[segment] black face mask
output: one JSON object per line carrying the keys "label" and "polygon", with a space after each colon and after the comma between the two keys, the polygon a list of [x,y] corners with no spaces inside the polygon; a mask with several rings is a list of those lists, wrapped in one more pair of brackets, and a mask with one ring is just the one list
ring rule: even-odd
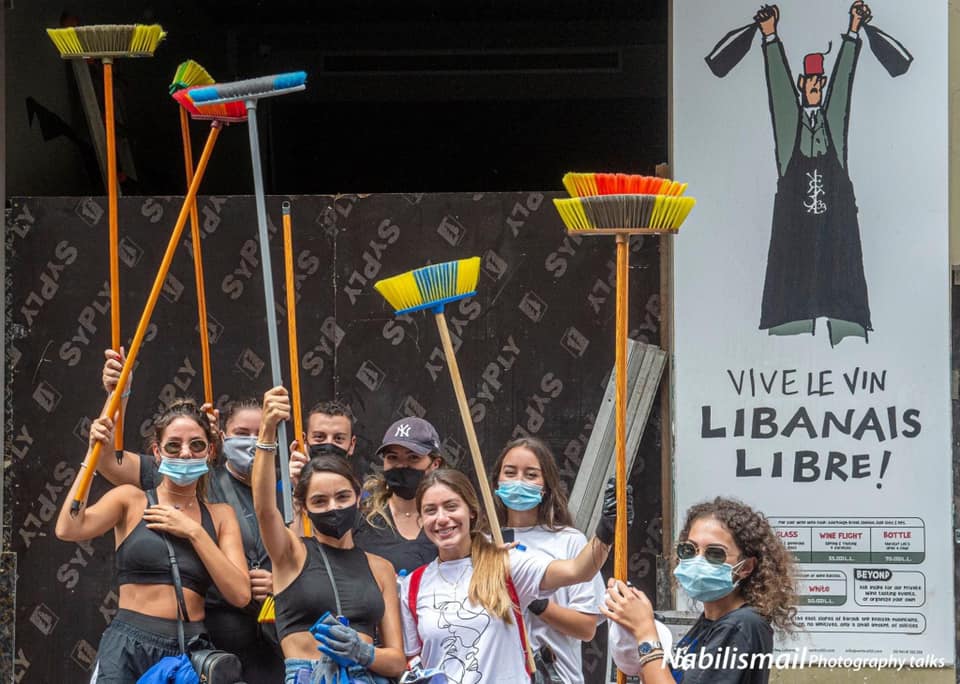
{"label": "black face mask", "polygon": [[345,459],[348,458],[348,452],[336,444],[330,443],[324,443],[322,444],[315,444],[309,445],[309,455],[311,459],[319,456],[328,455],[334,455]]}
{"label": "black face mask", "polygon": [[320,513],[306,512],[315,532],[333,538],[340,539],[349,531],[353,529],[356,523],[358,508],[357,503],[344,508],[331,510]]}
{"label": "black face mask", "polygon": [[394,494],[405,500],[411,500],[415,498],[417,489],[424,476],[425,471],[412,468],[395,468],[384,471],[384,478],[387,485]]}

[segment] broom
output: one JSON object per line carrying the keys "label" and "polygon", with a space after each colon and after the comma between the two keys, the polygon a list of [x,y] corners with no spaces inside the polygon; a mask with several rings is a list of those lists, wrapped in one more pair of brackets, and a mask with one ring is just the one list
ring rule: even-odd
{"label": "broom", "polygon": [[[573,198],[553,200],[569,232],[584,235],[614,235],[616,239],[615,389],[615,466],[617,513],[614,543],[614,576],[625,583],[628,575],[626,437],[629,256],[629,237],[636,234],[655,234],[676,232],[694,205],[695,199],[681,196],[687,186],[670,180],[644,176],[630,176],[623,174],[566,174],[564,183]],[[618,671],[618,682],[626,681],[623,673]]]}
{"label": "broom", "polygon": [[[140,319],[117,384],[118,389],[124,387],[134,366],[155,306],[158,299],[180,240],[191,206],[195,201],[198,189],[222,126],[222,122],[214,121],[185,198]],[[71,506],[71,515],[76,516],[88,495],[90,483],[98,462],[101,443],[95,442],[82,466],[78,488]],[[121,402],[121,393],[115,390],[100,416],[115,416]]]}
{"label": "broom", "polygon": [[[111,309],[111,346],[118,354],[121,346],[120,331],[118,208],[118,199],[113,82],[113,59],[127,57],[150,57],[166,34],[159,25],[92,25],[46,30],[63,59],[88,58],[100,59],[103,66],[105,131],[106,143]],[[115,441],[115,456],[118,464],[123,462],[123,426],[122,415],[119,411],[116,416]]]}
{"label": "broom", "polygon": [[[191,234],[198,308],[199,329],[204,390],[204,402],[212,407],[213,401],[212,376],[203,268],[201,239],[197,205],[195,199],[190,208]],[[192,59],[179,65],[169,89],[172,95],[178,91],[194,86],[214,84],[214,80],[205,69]],[[181,133],[183,147],[186,181],[188,188],[194,174],[188,108],[178,101]]]}
{"label": "broom", "polygon": [[444,305],[474,295],[479,274],[480,257],[471,258],[431,265],[376,282],[374,287],[396,311],[397,316],[428,308],[434,314],[444,351],[450,370],[453,387],[470,450],[492,534],[497,545],[503,544],[494,504],[462,381],[444,313]]}
{"label": "broom", "polygon": [[[298,91],[305,90],[306,72],[299,71],[191,89],[190,96],[194,103],[200,108],[242,100],[247,112],[249,127],[249,136],[253,173],[266,312],[266,318],[271,361],[272,381],[275,387],[282,385],[279,345],[276,327],[277,319],[267,225],[267,219],[261,165],[256,112],[257,102],[261,99]],[[278,425],[278,453],[280,462],[284,520],[288,525],[292,520],[293,514],[291,485],[289,474],[289,457],[285,421]]]}

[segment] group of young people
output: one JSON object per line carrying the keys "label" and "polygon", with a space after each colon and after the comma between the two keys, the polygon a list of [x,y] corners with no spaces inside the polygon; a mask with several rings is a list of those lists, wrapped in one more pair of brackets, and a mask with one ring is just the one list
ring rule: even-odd
{"label": "group of young people", "polygon": [[[351,681],[378,684],[410,676],[410,661],[427,682],[434,672],[457,684],[528,682],[545,662],[562,682],[583,682],[579,642],[592,640],[598,623],[607,617],[637,640],[630,663],[645,682],[766,682],[765,668],[721,672],[667,667],[650,601],[636,588],[612,580],[605,589],[599,573],[612,544],[617,505],[609,486],[598,528],[589,540],[573,526],[555,458],[546,443],[534,438],[514,439],[503,448],[491,473],[498,520],[488,521],[469,477],[445,465],[436,429],[422,418],[405,418],[388,427],[377,453],[383,466],[361,484],[350,462],[356,443],[350,409],[334,400],[316,405],[307,416],[306,432],[291,445],[290,471],[296,515],[288,527],[277,503],[277,426],[293,414],[287,389],[275,386],[260,400],[233,401],[220,412],[187,400],[176,401],[155,419],[150,453],[100,459],[98,469],[115,487],[73,517],[69,510],[77,485],[72,487],[57,520],[56,535],[67,541],[89,540],[114,529],[119,610],[102,637],[91,683],[134,683],[161,658],[179,654],[178,614],[186,637],[239,655],[247,684],[335,682],[346,672]],[[790,631],[793,624],[792,561],[763,517],[737,501],[719,499],[691,510],[677,546],[677,581],[692,598],[703,601],[704,615],[676,648],[685,652],[733,647],[760,652],[772,652],[772,627]],[[102,381],[106,391],[129,395],[130,387],[117,388],[123,354],[107,350]],[[113,420],[102,416],[91,424],[90,443],[112,444]],[[173,543],[186,605],[178,609],[167,541]],[[491,538],[491,525],[512,530],[513,542],[498,547]],[[257,619],[268,597],[276,604],[273,623]]]}

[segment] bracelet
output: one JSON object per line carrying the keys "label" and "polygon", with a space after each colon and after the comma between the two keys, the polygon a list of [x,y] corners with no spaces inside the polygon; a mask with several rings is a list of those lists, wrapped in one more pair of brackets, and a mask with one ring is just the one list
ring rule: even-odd
{"label": "bracelet", "polygon": [[665,656],[664,652],[661,650],[659,651],[654,651],[641,658],[639,661],[640,668],[644,667],[647,664],[656,660],[663,659]]}
{"label": "bracelet", "polygon": [[127,389],[126,391],[121,394],[121,398],[126,398],[130,396],[132,391],[131,389]]}
{"label": "bracelet", "polygon": [[269,443],[265,443],[257,441],[255,445],[255,449],[271,452],[277,451],[278,447],[278,442]]}

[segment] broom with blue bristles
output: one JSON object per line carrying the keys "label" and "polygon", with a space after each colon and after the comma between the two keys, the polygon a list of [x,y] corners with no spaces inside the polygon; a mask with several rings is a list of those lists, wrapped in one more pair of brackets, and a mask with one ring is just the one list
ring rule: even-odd
{"label": "broom with blue bristles", "polygon": [[454,390],[481,491],[482,498],[495,542],[501,546],[503,542],[495,507],[457,362],[444,313],[444,305],[475,295],[479,273],[480,257],[464,259],[427,266],[376,282],[374,287],[400,315],[428,309],[434,314],[446,359],[449,367]]}

